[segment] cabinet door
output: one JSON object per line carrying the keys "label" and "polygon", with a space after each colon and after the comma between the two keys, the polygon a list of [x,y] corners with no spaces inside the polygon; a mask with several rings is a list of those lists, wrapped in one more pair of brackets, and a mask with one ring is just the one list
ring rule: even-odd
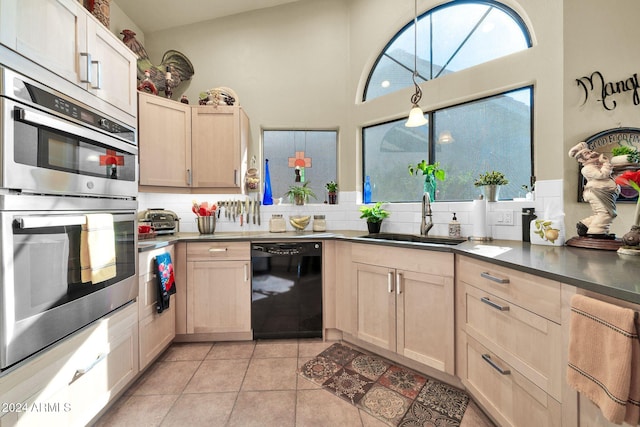
{"label": "cabinet door", "polygon": [[75,0],[1,0],[0,5],[0,42],[35,62],[79,86],[86,86],[81,80],[81,76],[86,77],[89,64],[88,57],[80,55],[87,53],[86,12],[81,3]]}
{"label": "cabinet door", "polygon": [[191,109],[188,105],[144,93],[139,93],[139,139],[140,185],[175,187],[187,187],[189,183],[189,176],[191,168]]}
{"label": "cabinet door", "polygon": [[396,274],[397,316],[398,320],[397,331],[397,353],[447,373],[454,374],[454,362],[455,358],[454,347],[454,294],[453,279],[445,277],[398,270]]}
{"label": "cabinet door", "polygon": [[396,350],[396,318],[394,274],[395,270],[389,268],[357,263],[353,263],[352,278],[356,287],[357,305],[355,316],[356,320],[356,337],[382,348],[394,351]]}
{"label": "cabinet door", "polygon": [[249,261],[204,261],[196,262],[188,261],[187,266],[187,333],[208,333],[249,332],[251,328],[251,286],[249,276]]}
{"label": "cabinet door", "polygon": [[243,111],[238,107],[217,107],[203,106],[193,108],[192,115],[192,143],[193,187],[222,187],[240,189],[244,167],[246,163],[246,144],[248,121]]}
{"label": "cabinet door", "polygon": [[118,108],[135,117],[137,113],[136,79],[137,61],[136,55],[119,40],[106,28],[94,19],[88,18],[88,49],[92,56],[92,63],[90,69],[92,82],[89,86],[89,90],[100,98]]}

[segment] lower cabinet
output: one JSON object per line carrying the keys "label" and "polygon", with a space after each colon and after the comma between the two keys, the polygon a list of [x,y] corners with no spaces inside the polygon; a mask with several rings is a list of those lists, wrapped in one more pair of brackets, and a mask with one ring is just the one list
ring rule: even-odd
{"label": "lower cabinet", "polygon": [[0,426],[37,426],[50,425],[85,426],[121,391],[134,379],[138,372],[138,312],[137,303],[131,303],[100,320],[11,373],[0,378],[0,402],[5,406],[0,413]]}
{"label": "lower cabinet", "polygon": [[356,338],[449,374],[454,374],[454,310],[453,254],[443,252],[387,247],[382,252],[379,246],[359,244],[353,244],[352,249],[352,269],[351,276],[355,290],[355,308],[352,312]]}
{"label": "lower cabinet", "polygon": [[470,393],[501,426],[527,427],[571,425],[563,423],[563,390],[564,378],[562,317],[562,304],[561,283],[464,256],[456,256],[457,369],[456,373]]}
{"label": "lower cabinet", "polygon": [[139,346],[140,370],[144,369],[163,351],[170,345],[176,335],[176,295],[171,295],[169,307],[161,313],[157,313],[157,277],[154,260],[157,255],[168,252],[171,256],[175,267],[175,255],[174,246],[162,248],[140,253],[139,260]]}
{"label": "lower cabinet", "polygon": [[186,266],[186,333],[195,335],[205,339],[222,339],[235,340],[252,339],[251,324],[251,277],[250,244],[246,242],[199,242],[197,243],[187,243]]}

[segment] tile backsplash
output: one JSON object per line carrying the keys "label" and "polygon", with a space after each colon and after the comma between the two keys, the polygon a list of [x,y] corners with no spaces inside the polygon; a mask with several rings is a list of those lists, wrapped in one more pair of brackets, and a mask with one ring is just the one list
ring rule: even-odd
{"label": "tile backsplash", "polygon": [[[224,210],[216,226],[216,232],[268,231],[269,221],[272,214],[281,214],[286,218],[290,215],[325,215],[328,230],[367,230],[365,221],[360,218],[361,192],[339,192],[337,205],[311,203],[303,206],[281,204],[261,207],[261,226],[250,222],[241,226],[239,221],[225,218]],[[563,209],[563,180],[558,180],[537,181],[534,201],[500,201],[493,203],[487,203],[487,234],[495,239],[522,240],[522,208],[533,207],[539,217],[551,209]],[[244,200],[248,197],[256,198],[259,194],[239,195],[217,194],[203,195],[199,194],[139,193],[139,209],[160,208],[174,211],[180,218],[180,232],[197,232],[196,217],[191,208],[193,200],[212,203],[227,200]],[[433,221],[434,225],[429,234],[435,236],[448,236],[448,224],[451,220],[454,212],[461,225],[461,233],[464,238],[471,235],[474,221],[471,202],[437,202],[432,203]],[[394,203],[383,206],[392,213],[383,223],[381,232],[420,234],[421,203]],[[505,218],[510,214],[513,225],[505,225]],[[293,231],[287,220],[287,229]],[[500,216],[503,220],[498,224]]]}

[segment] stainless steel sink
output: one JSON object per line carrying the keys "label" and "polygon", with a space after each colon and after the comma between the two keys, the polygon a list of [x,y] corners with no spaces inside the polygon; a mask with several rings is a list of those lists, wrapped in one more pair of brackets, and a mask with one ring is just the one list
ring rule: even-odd
{"label": "stainless steel sink", "polygon": [[385,240],[404,242],[427,243],[433,244],[456,245],[466,241],[466,239],[460,238],[439,237],[408,234],[390,233],[376,233],[363,236],[363,238]]}

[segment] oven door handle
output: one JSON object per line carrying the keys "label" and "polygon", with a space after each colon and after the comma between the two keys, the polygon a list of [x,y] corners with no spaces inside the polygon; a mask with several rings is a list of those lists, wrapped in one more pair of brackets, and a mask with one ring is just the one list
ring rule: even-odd
{"label": "oven door handle", "polygon": [[55,116],[42,114],[19,107],[14,107],[14,116],[15,120],[40,127],[46,127],[73,135],[79,137],[83,138],[89,141],[96,141],[115,148],[130,154],[137,154],[137,150],[129,144],[118,140],[113,137],[106,136],[99,132],[58,119]]}
{"label": "oven door handle", "polygon": [[18,225],[21,229],[32,229],[50,227],[81,225],[86,224],[86,215],[61,216],[49,215],[47,216],[34,216],[16,217],[15,220]]}

